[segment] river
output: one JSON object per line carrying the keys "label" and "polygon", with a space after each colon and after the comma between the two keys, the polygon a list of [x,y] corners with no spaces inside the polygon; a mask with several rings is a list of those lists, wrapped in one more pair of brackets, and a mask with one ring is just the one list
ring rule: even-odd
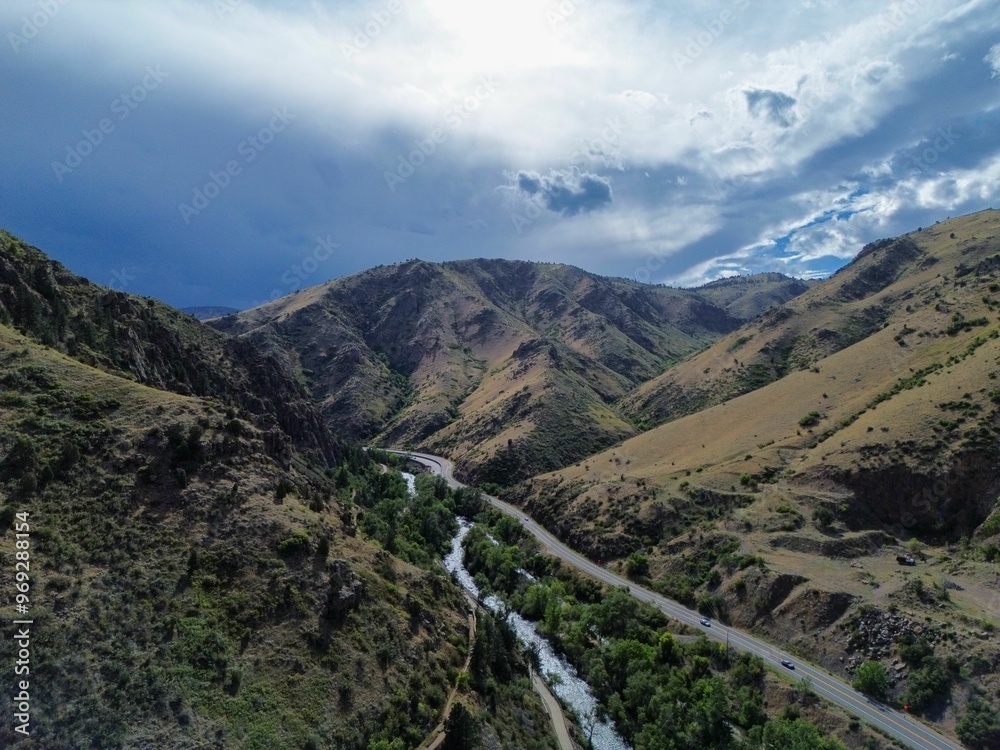
{"label": "river", "polygon": [[[549,642],[539,634],[532,623],[515,612],[509,612],[508,619],[518,638],[527,647],[537,649],[542,673],[546,676],[552,691],[576,712],[581,719],[584,730],[588,732],[593,728],[592,740],[595,750],[629,750],[629,746],[617,732],[612,722],[595,721],[597,702],[586,682],[579,677],[573,667],[557,654]],[[500,612],[504,608],[503,601],[492,595],[481,600],[478,588],[464,564],[462,543],[472,526],[469,521],[459,518],[460,527],[451,544],[451,550],[444,560],[446,568],[454,574],[462,587],[494,613]]]}

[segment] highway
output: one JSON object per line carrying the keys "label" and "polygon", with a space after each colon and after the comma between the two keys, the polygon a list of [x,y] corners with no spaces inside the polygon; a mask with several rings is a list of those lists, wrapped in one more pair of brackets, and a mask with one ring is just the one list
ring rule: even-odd
{"label": "highway", "polygon": [[[702,615],[676,602],[640,586],[604,568],[568,547],[517,507],[484,493],[484,497],[495,507],[516,519],[541,542],[547,551],[582,572],[611,586],[627,587],[633,596],[658,608],[671,618],[701,630],[708,637],[740,650],[754,653],[779,672],[783,672],[793,679],[810,678],[813,692],[839,706],[914,750],[961,750],[962,746],[944,737],[909,715],[872,701],[840,679],[817,667],[797,661],[765,641],[748,634],[713,621],[710,627],[701,626]],[[407,451],[386,451],[409,457],[440,475],[454,488],[464,486],[453,477],[453,463],[442,457]],[[795,666],[794,671],[781,666],[782,659],[790,660]]]}

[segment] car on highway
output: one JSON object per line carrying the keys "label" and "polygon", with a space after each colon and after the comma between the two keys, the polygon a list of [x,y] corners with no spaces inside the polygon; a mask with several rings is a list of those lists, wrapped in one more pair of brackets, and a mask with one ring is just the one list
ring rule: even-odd
{"label": "car on highway", "polygon": [[708,617],[704,617],[700,620],[700,624],[706,627],[711,627],[711,622]]}
{"label": "car on highway", "polygon": [[781,665],[789,669],[794,670],[795,668],[794,664],[789,660],[787,659],[782,659],[781,661]]}

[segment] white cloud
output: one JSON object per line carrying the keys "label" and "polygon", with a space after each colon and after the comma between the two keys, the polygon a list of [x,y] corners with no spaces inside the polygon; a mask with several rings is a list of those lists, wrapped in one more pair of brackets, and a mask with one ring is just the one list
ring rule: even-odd
{"label": "white cloud", "polygon": [[[900,218],[918,210],[929,211],[939,217],[1000,205],[1000,156],[995,156],[986,163],[974,169],[955,169],[931,178],[921,176],[905,179],[873,192],[855,195],[857,185],[844,185],[839,190],[810,192],[798,196],[797,201],[805,211],[782,223],[767,226],[762,230],[759,240],[730,253],[707,260],[670,279],[671,283],[690,286],[721,278],[736,268],[743,274],[780,266],[783,272],[803,277],[822,276],[829,272],[816,272],[814,263],[822,259],[850,260],[872,239],[912,230],[916,226],[900,225]],[[788,241],[780,255],[776,255],[775,239],[786,237]]]}
{"label": "white cloud", "polygon": [[[998,105],[996,90],[962,76],[967,50],[977,45],[976,67],[998,26],[989,0],[863,4],[819,0],[764,3],[739,0],[670,4],[649,0],[513,0],[504,4],[455,0],[374,0],[362,2],[247,0],[222,18],[203,0],[92,0],[68,4],[30,46],[18,53],[18,64],[55,68],[66,89],[128,78],[147,64],[162,64],[171,74],[170,97],[211,124],[235,113],[249,119],[283,105],[296,114],[295,144],[342,169],[320,203],[337,207],[314,221],[349,215],[356,228],[370,220],[372,241],[383,241],[386,227],[422,226],[420,252],[437,236],[454,240],[442,252],[475,253],[481,242],[500,254],[590,262],[599,271],[648,267],[647,258],[657,258],[657,278],[692,278],[759,268],[765,264],[809,274],[832,258],[849,258],[872,232],[889,232],[908,209],[948,210],[994,196],[995,167],[972,167],[984,154],[972,154],[962,172],[938,163],[942,173],[897,174],[900,153],[953,117],[978,114]],[[613,201],[592,213],[568,211],[537,218],[520,234],[506,220],[517,204],[503,187],[506,174],[569,174],[575,169],[613,187]],[[496,88],[443,141],[417,177],[391,194],[380,177],[480,88],[486,79]],[[203,122],[194,122],[157,147],[167,163],[172,150],[197,152]],[[37,8],[37,0],[9,0],[0,6],[6,29]],[[938,105],[950,89],[980,85],[964,111]],[[449,221],[503,226],[504,234],[452,235]],[[290,171],[286,183],[268,183],[267,190],[301,211],[289,187],[305,181]],[[1000,44],[995,44],[983,60],[1000,74]],[[947,158],[971,144],[966,137]],[[788,236],[779,253],[773,241]]]}
{"label": "white cloud", "polygon": [[984,60],[992,68],[992,76],[996,77],[1000,76],[1000,42],[991,48]]}

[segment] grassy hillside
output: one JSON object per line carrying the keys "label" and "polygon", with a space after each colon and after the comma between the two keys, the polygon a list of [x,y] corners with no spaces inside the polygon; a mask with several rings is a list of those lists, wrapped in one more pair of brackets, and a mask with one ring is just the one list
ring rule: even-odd
{"label": "grassy hillside", "polygon": [[762,273],[749,276],[739,276],[722,279],[705,284],[697,289],[700,295],[723,307],[731,314],[744,320],[753,320],[772,307],[779,306],[803,293],[818,282],[791,278],[779,273]]}
{"label": "grassy hillside", "polygon": [[[568,468],[537,478],[520,489],[524,505],[575,544],[601,558],[639,558],[657,588],[747,626],[761,629],[847,675],[869,649],[891,665],[908,637],[929,637],[941,661],[954,658],[952,674],[920,708],[930,718],[953,728],[976,689],[994,693],[1000,653],[991,639],[980,637],[1000,623],[998,514],[1000,440],[1000,211],[985,211],[869,246],[842,272],[724,339],[640,389],[632,404],[669,422]],[[888,642],[874,645],[864,617],[898,617],[912,622],[887,626]],[[893,676],[893,695],[903,701],[917,677],[903,659]],[[916,567],[897,566],[895,555],[924,553]]]}
{"label": "grassy hillside", "polygon": [[338,447],[307,391],[296,381],[286,357],[268,356],[246,343],[225,337],[192,317],[155,300],[106,289],[72,273],[31,246],[0,230],[0,323],[6,324],[44,345],[52,347],[84,363],[152,387],[185,395],[211,397],[251,413],[256,423],[279,438],[326,461],[334,461],[339,457]]}
{"label": "grassy hillside", "polygon": [[276,352],[289,352],[334,430],[354,437],[396,446],[417,446],[450,454],[467,480],[505,484],[565,464],[638,433],[635,424],[617,410],[616,402],[641,383],[745,321],[727,308],[755,311],[767,301],[783,301],[802,290],[797,283],[782,277],[736,280],[704,297],[696,291],[647,286],[621,279],[605,279],[568,266],[496,260],[475,260],[435,264],[417,261],[372,270],[303,291],[249,311],[214,322],[216,327]]}
{"label": "grassy hillside", "polygon": [[[987,264],[995,251],[989,241],[970,228],[964,247],[927,247],[937,228],[929,228],[923,232],[871,243],[850,263],[831,278],[814,286],[785,304],[771,308],[753,322],[721,338],[710,347],[642,385],[622,401],[622,409],[629,417],[651,426],[689,414],[759,388],[792,372],[807,371],[822,359],[863,340],[893,323],[901,324],[894,333],[904,339],[910,335],[906,322],[913,311],[924,306],[914,298],[935,288],[935,279],[958,272],[966,255],[974,255]],[[989,225],[993,211],[975,215]]]}
{"label": "grassy hillside", "polygon": [[[439,484],[421,478],[417,498],[409,498],[402,478],[348,444],[335,441],[281,360],[254,354],[247,342],[233,342],[164,305],[96,288],[8,236],[0,260],[0,312],[23,333],[0,323],[0,588],[14,593],[18,514],[29,514],[31,737],[25,740],[8,720],[0,729],[0,746],[16,748],[342,748],[392,750],[417,746],[433,727],[456,684],[470,645],[467,601],[437,562],[454,527],[455,497]],[[524,654],[503,649],[475,677],[490,693],[467,686],[457,695],[493,748],[553,748],[547,717],[528,684]],[[11,643],[16,616],[12,594],[0,608],[3,642]],[[0,671],[0,700],[12,706],[16,677],[12,669]],[[116,314],[89,318],[107,303]]]}

